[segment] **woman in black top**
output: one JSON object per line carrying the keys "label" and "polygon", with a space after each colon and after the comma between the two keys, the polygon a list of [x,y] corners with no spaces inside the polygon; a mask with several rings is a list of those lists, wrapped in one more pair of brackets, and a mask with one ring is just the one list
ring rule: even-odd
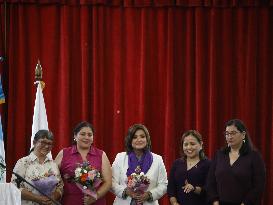
{"label": "woman in black top", "polygon": [[224,135],[226,139],[227,145],[225,148],[217,152],[209,170],[207,184],[208,200],[214,205],[259,205],[261,202],[262,195],[265,185],[265,168],[264,163],[259,153],[254,150],[246,128],[242,121],[235,119],[226,123]]}
{"label": "woman in black top", "polygon": [[205,205],[206,201],[204,187],[210,163],[207,159],[202,148],[203,144],[201,134],[194,130],[189,130],[183,134],[180,145],[181,149],[182,157],[178,159],[173,163],[168,181],[167,193],[170,199],[171,205]]}

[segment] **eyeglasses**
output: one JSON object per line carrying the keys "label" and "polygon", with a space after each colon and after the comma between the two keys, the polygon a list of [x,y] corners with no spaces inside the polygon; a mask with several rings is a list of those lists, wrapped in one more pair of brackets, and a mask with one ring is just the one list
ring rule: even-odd
{"label": "eyeglasses", "polygon": [[240,132],[234,131],[228,132],[226,131],[223,133],[225,137],[228,137],[230,134],[230,136],[234,136],[238,133]]}
{"label": "eyeglasses", "polygon": [[53,143],[51,142],[41,141],[37,141],[41,144],[40,145],[44,147],[47,146],[50,148],[54,147],[53,146]]}

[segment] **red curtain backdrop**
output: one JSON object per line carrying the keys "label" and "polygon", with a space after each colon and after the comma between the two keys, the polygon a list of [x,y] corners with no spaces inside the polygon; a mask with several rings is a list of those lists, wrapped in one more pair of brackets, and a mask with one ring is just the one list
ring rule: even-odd
{"label": "red curtain backdrop", "polygon": [[[44,93],[49,125],[55,136],[55,145],[53,149],[53,157],[61,149],[71,144],[73,127],[80,121],[87,120],[95,125],[95,145],[105,151],[112,163],[116,154],[124,150],[124,140],[128,127],[134,123],[143,123],[149,128],[152,140],[152,151],[162,155],[168,172],[173,161],[179,157],[179,143],[181,135],[185,130],[196,129],[203,135],[206,153],[211,158],[217,149],[224,145],[224,124],[228,119],[241,118],[249,129],[253,142],[260,151],[266,164],[267,174],[267,182],[263,205],[273,204],[273,166],[273,116],[272,112],[273,12],[272,1],[186,1],[140,0],[108,1],[104,0],[90,1],[62,1],[56,4],[48,1],[11,1],[0,1],[0,54],[5,56],[5,61],[1,62],[3,85],[7,101],[2,110],[8,170],[12,169],[18,159],[26,155],[30,148],[32,117],[35,97],[34,70],[39,58],[43,68],[43,79],[46,84]],[[108,204],[112,204],[113,196],[108,193]],[[7,37],[7,52],[4,48],[5,32]],[[167,205],[168,201],[166,197],[159,204]],[[6,27],[3,19],[6,15],[7,21]]]}

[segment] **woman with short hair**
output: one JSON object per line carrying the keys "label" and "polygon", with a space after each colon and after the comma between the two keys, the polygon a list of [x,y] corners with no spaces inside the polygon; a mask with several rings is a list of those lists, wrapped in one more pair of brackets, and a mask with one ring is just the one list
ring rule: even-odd
{"label": "woman with short hair", "polygon": [[[53,199],[57,201],[61,198],[63,189],[63,184],[57,164],[50,158],[47,155],[51,150],[53,146],[53,140],[54,138],[52,132],[45,130],[40,130],[34,135],[33,146],[29,155],[18,160],[14,168],[13,172],[18,174],[38,188]],[[40,204],[45,205],[51,205],[53,202],[47,197],[42,195],[36,190],[25,182],[20,182],[19,188],[21,191],[22,205],[36,205]],[[17,185],[17,179],[15,175],[12,176],[11,182]],[[39,184],[45,184],[45,187],[40,188]]]}

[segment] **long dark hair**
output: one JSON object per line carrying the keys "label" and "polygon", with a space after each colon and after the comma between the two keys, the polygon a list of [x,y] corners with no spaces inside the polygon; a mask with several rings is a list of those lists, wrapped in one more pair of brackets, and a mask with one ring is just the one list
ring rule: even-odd
{"label": "long dark hair", "polygon": [[[45,139],[52,140],[53,142],[54,137],[52,132],[48,130],[39,130],[35,135],[33,140],[33,144],[34,144],[40,139]],[[34,149],[34,147],[32,147],[29,153],[31,153]]]}
{"label": "long dark hair", "polygon": [[[189,130],[185,132],[184,132],[181,138],[180,145],[180,152],[182,159],[186,160],[186,155],[184,153],[183,148],[183,144],[186,137],[191,135],[192,136],[197,140],[201,146],[203,142],[201,134],[198,131],[194,130]],[[207,158],[204,152],[203,147],[203,145],[202,148],[199,152],[199,158],[200,160],[207,159]]]}
{"label": "long dark hair", "polygon": [[132,142],[134,136],[137,130],[143,130],[145,134],[147,142],[147,147],[146,145],[145,150],[150,150],[151,148],[151,142],[150,135],[147,128],[144,125],[140,124],[135,124],[131,126],[128,130],[127,136],[125,138],[125,149],[127,153],[131,153],[129,152],[133,151]]}
{"label": "long dark hair", "polygon": [[[240,155],[244,155],[248,153],[254,149],[254,147],[251,141],[248,131],[246,127],[242,121],[238,119],[233,119],[231,120],[230,120],[225,124],[225,128],[229,127],[227,126],[232,126],[232,125],[236,127],[239,132],[245,132],[245,138],[243,143],[239,151]],[[228,146],[227,146],[222,149],[222,150],[225,154],[229,153],[231,148]]]}

